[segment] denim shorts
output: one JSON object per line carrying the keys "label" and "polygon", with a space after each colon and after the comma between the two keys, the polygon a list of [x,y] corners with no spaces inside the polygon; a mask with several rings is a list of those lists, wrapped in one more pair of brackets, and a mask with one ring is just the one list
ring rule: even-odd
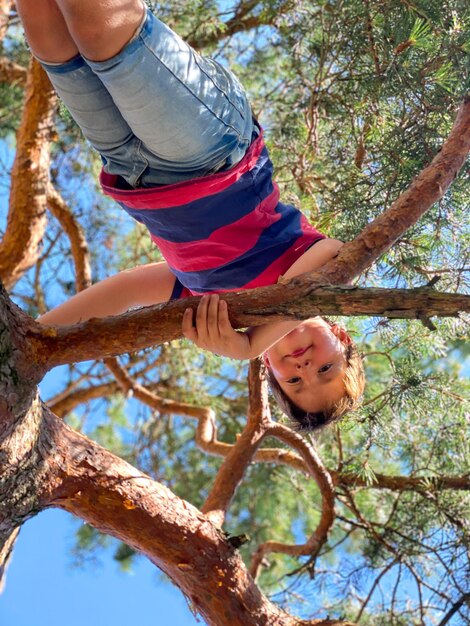
{"label": "denim shorts", "polygon": [[237,78],[223,66],[211,59],[201,56],[148,10],[141,27],[128,44],[113,58],[100,62],[92,62],[80,56],[62,64],[51,64],[41,61],[54,87],[89,141],[101,155],[107,172],[121,176],[131,187],[145,187],[179,182],[229,168],[242,158],[250,144],[255,129],[247,97]]}

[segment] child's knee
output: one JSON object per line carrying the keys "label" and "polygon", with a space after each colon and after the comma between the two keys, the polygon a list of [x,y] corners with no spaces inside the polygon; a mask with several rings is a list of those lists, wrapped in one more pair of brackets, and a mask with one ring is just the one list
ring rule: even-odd
{"label": "child's knee", "polygon": [[71,34],[82,55],[86,58],[93,61],[104,61],[118,54],[132,38],[141,24],[146,9],[141,0],[57,0],[64,16]]}

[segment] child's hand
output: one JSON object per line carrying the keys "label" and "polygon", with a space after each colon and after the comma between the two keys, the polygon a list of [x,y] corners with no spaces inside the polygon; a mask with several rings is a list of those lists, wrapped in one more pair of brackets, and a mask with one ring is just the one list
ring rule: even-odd
{"label": "child's hand", "polygon": [[195,327],[193,323],[193,310],[188,308],[184,313],[182,329],[184,336],[192,341],[199,347],[220,355],[238,359],[250,359],[250,343],[249,338],[245,333],[234,331],[229,320],[227,303],[216,294],[212,294],[202,297],[197,310]]}

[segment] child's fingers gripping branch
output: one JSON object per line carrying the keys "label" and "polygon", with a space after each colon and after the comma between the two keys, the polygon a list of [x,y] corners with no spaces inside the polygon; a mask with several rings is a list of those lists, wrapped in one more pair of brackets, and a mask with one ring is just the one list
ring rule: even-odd
{"label": "child's fingers gripping branch", "polygon": [[184,312],[182,329],[183,335],[199,347],[223,356],[239,359],[249,358],[250,344],[248,336],[244,333],[235,331],[230,323],[227,303],[216,294],[202,297],[197,310],[195,324],[193,324],[193,311],[189,308]]}

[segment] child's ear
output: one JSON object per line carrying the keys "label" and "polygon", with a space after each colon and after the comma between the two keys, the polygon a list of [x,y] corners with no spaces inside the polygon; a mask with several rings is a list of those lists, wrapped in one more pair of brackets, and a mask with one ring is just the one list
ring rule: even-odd
{"label": "child's ear", "polygon": [[342,327],[336,324],[332,324],[330,327],[331,332],[345,345],[349,345],[353,342],[352,341],[346,330]]}

